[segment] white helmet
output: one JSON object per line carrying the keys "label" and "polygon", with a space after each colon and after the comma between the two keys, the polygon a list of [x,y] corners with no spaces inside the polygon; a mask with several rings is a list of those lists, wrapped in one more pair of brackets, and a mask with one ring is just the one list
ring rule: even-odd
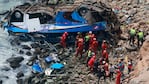
{"label": "white helmet", "polygon": [[92,31],[89,31],[90,34],[92,34]]}

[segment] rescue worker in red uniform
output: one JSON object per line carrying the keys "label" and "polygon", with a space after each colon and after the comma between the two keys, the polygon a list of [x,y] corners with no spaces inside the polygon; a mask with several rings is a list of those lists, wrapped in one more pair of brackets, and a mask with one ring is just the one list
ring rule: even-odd
{"label": "rescue worker in red uniform", "polygon": [[93,68],[96,56],[95,53],[94,54],[88,62],[88,65],[91,70],[92,72],[93,70]]}
{"label": "rescue worker in red uniform", "polygon": [[93,39],[94,37],[95,39],[95,34],[92,33],[92,31],[89,31],[89,48],[91,46]]}
{"label": "rescue worker in red uniform", "polygon": [[104,51],[103,49],[102,55],[106,62],[108,62],[109,61],[108,56],[109,58],[108,53],[106,49]]}
{"label": "rescue worker in red uniform", "polygon": [[104,65],[104,69],[106,73],[106,77],[110,76],[109,75],[109,64],[106,62]]}
{"label": "rescue worker in red uniform", "polygon": [[120,83],[121,79],[121,74],[120,70],[115,71],[117,72],[116,77],[116,84],[122,84]]}
{"label": "rescue worker in red uniform", "polygon": [[79,38],[77,44],[76,52],[76,56],[78,56],[80,54],[82,58],[83,50],[83,42],[84,44],[83,38]]}
{"label": "rescue worker in red uniform", "polygon": [[75,42],[75,46],[79,45],[77,44],[79,39],[79,38],[83,38],[82,34],[80,33],[82,32],[77,32],[76,41]]}
{"label": "rescue worker in red uniform", "polygon": [[96,38],[93,38],[93,40],[91,45],[91,49],[97,56],[98,46],[98,40],[97,42]]}
{"label": "rescue worker in red uniform", "polygon": [[101,47],[102,47],[102,53],[103,51],[103,50],[107,49],[107,45],[106,40],[103,40]]}
{"label": "rescue worker in red uniform", "polygon": [[66,48],[66,40],[68,35],[67,31],[66,33],[65,31],[61,37],[60,43],[63,48]]}

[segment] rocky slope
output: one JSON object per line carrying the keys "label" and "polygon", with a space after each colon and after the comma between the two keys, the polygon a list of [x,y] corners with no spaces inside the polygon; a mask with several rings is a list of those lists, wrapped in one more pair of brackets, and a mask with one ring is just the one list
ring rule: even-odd
{"label": "rocky slope", "polygon": [[[144,42],[142,47],[136,51],[135,51],[128,53],[127,51],[127,54],[129,58],[133,58],[134,61],[135,59],[135,65],[134,70],[130,75],[129,80],[127,80],[127,83],[132,84],[149,84],[149,79],[148,81],[149,75],[148,77],[149,71],[148,73],[149,67],[149,43],[148,38],[149,36],[147,34],[149,31],[149,14],[149,2],[148,0],[144,1],[138,3],[137,0],[114,0],[112,1],[108,0],[110,1],[109,3],[113,8],[113,9],[118,15],[119,19],[121,22],[122,23],[121,28],[123,31],[122,35],[121,36],[125,37],[127,40],[128,35],[127,32],[130,28],[134,27],[135,29],[139,29],[143,30],[146,36],[146,41]],[[123,45],[121,46],[126,47],[127,43],[126,42],[128,41],[122,41]]]}

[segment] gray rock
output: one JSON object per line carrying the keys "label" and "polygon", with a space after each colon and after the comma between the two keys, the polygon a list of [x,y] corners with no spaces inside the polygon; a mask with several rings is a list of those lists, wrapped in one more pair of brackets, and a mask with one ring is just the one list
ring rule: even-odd
{"label": "gray rock", "polygon": [[7,62],[12,63],[19,63],[23,61],[25,59],[21,56],[19,57],[12,57],[8,59],[7,58]]}
{"label": "gray rock", "polygon": [[32,54],[37,55],[41,54],[41,49],[39,48],[35,48],[35,52]]}
{"label": "gray rock", "polygon": [[24,52],[25,51],[21,50],[20,49],[19,54],[24,54]]}
{"label": "gray rock", "polygon": [[21,62],[25,59],[22,57],[12,57],[8,59],[7,58],[7,62],[9,62],[11,67],[14,68],[20,67],[20,62]]}
{"label": "gray rock", "polygon": [[29,50],[28,52],[27,50],[26,55],[31,56],[32,56],[32,54]]}
{"label": "gray rock", "polygon": [[5,66],[0,69],[3,71],[9,71],[11,69],[9,67]]}
{"label": "gray rock", "polygon": [[21,45],[23,49],[25,49],[30,50],[32,48],[27,45]]}
{"label": "gray rock", "polygon": [[25,78],[24,80],[24,84],[33,84],[32,81],[32,79],[35,77],[32,73],[30,76]]}
{"label": "gray rock", "polygon": [[53,83],[55,82],[51,79],[47,79],[47,84]]}
{"label": "gray rock", "polygon": [[40,79],[36,77],[32,79],[32,83],[35,84],[36,84],[40,83]]}
{"label": "gray rock", "polygon": [[126,46],[127,51],[136,51],[137,50],[137,46]]}
{"label": "gray rock", "polygon": [[17,79],[16,82],[17,80],[17,84],[24,84],[23,79]]}
{"label": "gray rock", "polygon": [[1,74],[0,78],[10,79],[9,78],[8,76],[2,76]]}
{"label": "gray rock", "polygon": [[0,84],[3,84],[3,82],[4,81],[0,80]]}
{"label": "gray rock", "polygon": [[21,65],[17,63],[11,63],[10,66],[14,69],[20,67]]}
{"label": "gray rock", "polygon": [[24,76],[24,74],[21,70],[19,73],[18,72],[16,77],[19,78]]}
{"label": "gray rock", "polygon": [[38,48],[40,46],[39,43],[34,43],[30,45],[32,46],[30,47],[34,48]]}

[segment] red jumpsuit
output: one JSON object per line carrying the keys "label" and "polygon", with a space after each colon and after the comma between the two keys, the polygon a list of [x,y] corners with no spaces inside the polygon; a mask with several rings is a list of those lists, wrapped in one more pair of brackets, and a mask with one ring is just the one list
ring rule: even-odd
{"label": "red jumpsuit", "polygon": [[84,37],[80,34],[79,33],[76,37],[75,45],[77,46],[78,45],[78,41],[81,37],[82,38]]}
{"label": "red jumpsuit", "polygon": [[66,31],[61,37],[61,39],[60,43],[63,48],[66,48],[66,40],[68,33]]}
{"label": "red jumpsuit", "polygon": [[106,49],[107,49],[107,44],[104,42],[103,41],[101,48],[102,46],[102,51]]}
{"label": "red jumpsuit", "polygon": [[89,43],[89,45],[90,47],[93,41],[93,38],[95,38],[95,34],[89,34],[89,40],[90,38]]}
{"label": "red jumpsuit", "polygon": [[103,58],[105,58],[108,62],[108,52],[105,50],[103,50],[102,54]]}
{"label": "red jumpsuit", "polygon": [[76,55],[77,57],[79,53],[80,54],[82,58],[83,50],[83,39],[81,38],[79,38],[77,44]]}
{"label": "red jumpsuit", "polygon": [[121,73],[118,69],[116,76],[116,84],[121,84],[120,81],[121,77]]}
{"label": "red jumpsuit", "polygon": [[109,67],[108,63],[105,63],[104,65],[104,69],[106,73],[106,76],[109,76]]}
{"label": "red jumpsuit", "polygon": [[96,38],[93,38],[96,40],[93,40],[91,46],[91,50],[96,54],[97,54],[98,46],[98,40],[97,42]]}
{"label": "red jumpsuit", "polygon": [[90,60],[88,61],[88,65],[92,71],[93,69],[93,68],[96,56],[94,56],[96,55],[92,56]]}

